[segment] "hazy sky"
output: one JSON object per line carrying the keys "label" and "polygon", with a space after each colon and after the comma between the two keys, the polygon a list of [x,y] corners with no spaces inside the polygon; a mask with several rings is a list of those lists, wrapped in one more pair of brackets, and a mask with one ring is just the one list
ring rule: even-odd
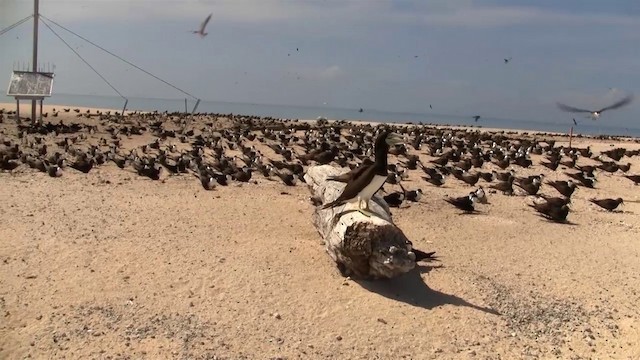
{"label": "hazy sky", "polygon": [[[606,120],[618,124],[640,121],[640,0],[630,0],[342,0],[40,0],[42,14],[200,98],[210,100],[279,104],[316,105],[414,112],[433,112],[458,115],[477,114],[491,117],[561,121],[571,116],[559,111],[554,104],[558,100],[579,107],[597,108],[623,96],[623,91],[638,93],[634,104],[606,115]],[[41,23],[40,61],[56,64],[55,93],[114,95],[113,91]],[[55,30],[126,96],[185,98],[181,93],[131,68],[54,26]],[[0,37],[0,84],[7,86],[13,63],[31,61],[32,21]],[[0,0],[0,29],[28,16],[33,10],[31,0]],[[209,13],[213,14],[206,39],[190,33]],[[504,57],[512,57],[511,63],[504,64]]]}

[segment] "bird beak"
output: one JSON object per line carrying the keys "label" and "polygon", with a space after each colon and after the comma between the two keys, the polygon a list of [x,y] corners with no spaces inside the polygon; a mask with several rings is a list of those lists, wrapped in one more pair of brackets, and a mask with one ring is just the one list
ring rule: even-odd
{"label": "bird beak", "polygon": [[387,137],[386,142],[391,146],[404,143],[404,138],[400,135],[396,133],[390,133]]}

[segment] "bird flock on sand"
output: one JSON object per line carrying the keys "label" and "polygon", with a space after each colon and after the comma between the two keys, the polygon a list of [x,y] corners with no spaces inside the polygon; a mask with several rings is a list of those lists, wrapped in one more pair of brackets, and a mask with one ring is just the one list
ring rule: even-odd
{"label": "bird flock on sand", "polygon": [[[171,176],[193,176],[206,191],[235,182],[255,182],[255,175],[290,186],[300,185],[308,165],[331,164],[351,171],[328,180],[347,182],[345,191],[359,174],[368,173],[366,183],[376,182],[366,197],[360,188],[336,202],[324,205],[316,199],[310,198],[314,205],[330,208],[354,198],[366,201],[381,188],[389,207],[399,207],[406,202],[419,202],[424,194],[421,188],[408,189],[402,184],[412,170],[417,172],[426,186],[440,187],[452,180],[471,187],[469,194],[459,197],[447,197],[443,200],[467,214],[477,213],[476,204],[488,202],[486,193],[533,196],[530,207],[542,217],[555,222],[566,222],[570,211],[572,194],[578,189],[590,190],[597,187],[597,178],[603,173],[623,176],[637,186],[640,182],[640,175],[631,175],[631,164],[622,159],[639,155],[640,150],[628,150],[619,146],[595,155],[590,148],[570,148],[559,146],[545,133],[487,132],[468,130],[442,129],[426,125],[407,124],[394,126],[369,124],[355,124],[344,121],[306,121],[228,114],[193,114],[158,112],[120,114],[107,112],[74,110],[78,121],[36,123],[15,121],[13,113],[0,108],[0,169],[10,172],[29,167],[55,178],[64,176],[67,171],[89,173],[97,167],[114,166],[151,180],[162,180]],[[592,203],[609,211],[615,211],[624,200],[614,195],[613,198],[591,199]],[[519,176],[520,169],[535,167],[545,170],[538,175]],[[545,181],[545,172],[559,172],[565,180]],[[398,192],[386,191],[383,185],[398,186]],[[537,165],[532,162],[532,154],[542,159]],[[595,165],[585,165],[581,159],[591,159]],[[358,208],[366,210],[369,205],[358,202]],[[384,156],[383,167],[377,160]]]}

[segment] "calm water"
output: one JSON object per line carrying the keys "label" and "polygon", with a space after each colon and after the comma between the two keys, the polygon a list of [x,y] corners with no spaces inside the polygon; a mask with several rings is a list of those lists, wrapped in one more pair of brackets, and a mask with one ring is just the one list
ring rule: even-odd
{"label": "calm water", "polygon": [[[356,109],[347,109],[324,107],[291,106],[205,101],[201,101],[196,112],[230,113],[248,115],[270,116],[282,118],[316,119],[319,115],[331,119],[365,120],[394,123],[420,122],[445,125],[476,125],[472,118],[447,115],[391,112],[366,109],[361,113]],[[122,109],[125,101],[118,97],[107,96],[73,95],[57,94],[46,100],[46,103],[53,104],[88,107]],[[540,131],[567,132],[570,125],[542,121],[483,118],[479,122],[482,126],[492,128],[519,129]],[[184,99],[163,99],[129,98],[127,109],[131,110],[152,111],[185,111]],[[614,135],[640,137],[640,128],[628,128],[605,126],[603,122],[594,122],[588,123],[584,121],[574,128],[574,132],[590,135]],[[187,105],[190,112],[196,101],[189,101]],[[14,102],[13,98],[4,97],[1,102]]]}

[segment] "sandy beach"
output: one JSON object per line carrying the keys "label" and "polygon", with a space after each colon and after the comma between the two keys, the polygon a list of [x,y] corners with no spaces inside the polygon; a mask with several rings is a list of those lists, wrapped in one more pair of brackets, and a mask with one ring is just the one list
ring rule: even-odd
{"label": "sandy beach", "polygon": [[[139,359],[639,359],[640,351],[640,188],[618,171],[610,173],[598,170],[595,190],[580,186],[572,197],[570,225],[542,220],[529,206],[533,197],[488,192],[489,204],[476,206],[481,214],[466,217],[443,200],[445,196],[464,196],[474,188],[450,176],[440,188],[424,182],[422,170],[411,170],[403,186],[424,191],[421,201],[392,209],[394,221],[418,249],[437,252],[438,261],[418,265],[413,271],[393,280],[363,281],[343,278],[324,249],[323,242],[310,220],[314,209],[306,185],[289,186],[256,173],[248,183],[235,182],[206,191],[193,174],[163,175],[158,182],[138,175],[130,166],[123,169],[108,161],[85,174],[67,166],[57,179],[23,164],[13,170],[0,172],[0,319],[0,358]],[[60,105],[45,105],[46,121],[88,124],[98,128],[74,145],[80,149],[114,140],[97,117],[76,117],[87,109],[65,113]],[[594,158],[601,152],[615,148],[640,149],[636,139],[605,140],[574,137],[572,146],[592,149],[592,159],[579,158],[578,165],[598,165]],[[540,165],[543,155],[531,155],[533,167],[514,167],[518,177],[544,173],[546,180],[566,180],[562,166],[556,172]],[[15,104],[0,104],[6,111],[0,127],[0,140],[25,144],[7,110],[15,110]],[[148,132],[141,135],[118,135],[123,152],[154,142],[155,137]],[[215,130],[232,129],[232,121],[203,115],[189,123],[196,130],[211,122]],[[619,198],[625,199],[620,211],[608,212],[587,201],[591,198]],[[257,139],[245,142],[275,161],[283,158]],[[40,135],[49,146],[48,154],[63,150],[54,143],[69,135]],[[640,156],[624,157],[617,163],[632,164],[628,174],[640,174]],[[424,164],[436,158],[411,148]],[[192,148],[171,137],[163,145],[176,144],[179,149]],[[555,189],[543,184],[539,192],[556,197]],[[567,136],[555,136],[555,146],[567,145]],[[543,140],[542,136],[517,132],[513,135]],[[484,164],[481,171],[501,170],[493,164]],[[389,155],[389,164],[404,160],[401,156]],[[400,190],[397,185],[385,184],[387,192]]]}

